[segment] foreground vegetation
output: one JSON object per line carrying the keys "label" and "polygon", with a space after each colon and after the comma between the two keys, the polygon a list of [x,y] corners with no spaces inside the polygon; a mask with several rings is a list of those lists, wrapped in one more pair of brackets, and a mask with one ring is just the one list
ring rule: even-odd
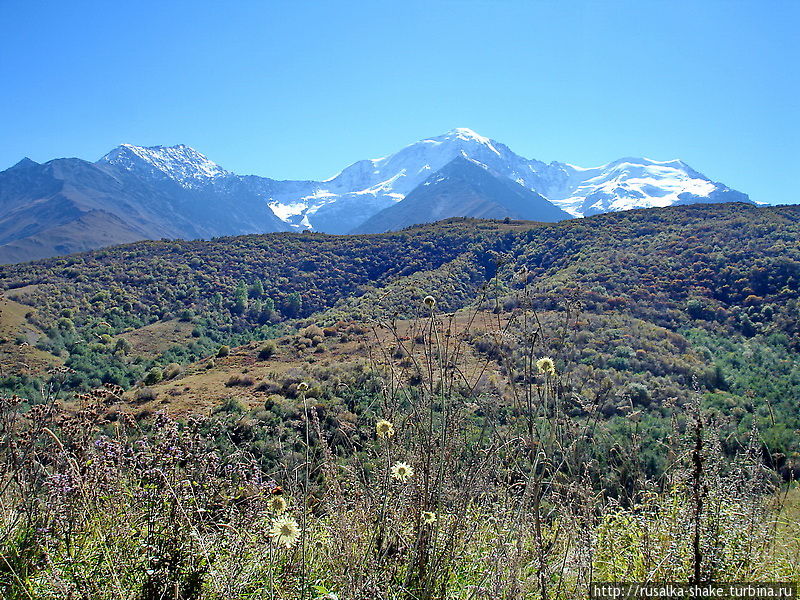
{"label": "foreground vegetation", "polygon": [[[589,581],[651,580],[697,581],[800,580],[800,533],[796,491],[781,486],[779,476],[763,462],[764,444],[756,427],[730,460],[723,448],[726,433],[697,399],[671,411],[671,427],[659,451],[666,461],[657,476],[649,476],[641,410],[626,410],[627,436],[617,437],[602,414],[603,394],[584,394],[574,379],[564,375],[570,351],[567,335],[576,317],[570,304],[561,313],[562,322],[547,330],[524,296],[514,316],[497,319],[496,338],[518,340],[516,349],[478,363],[466,359],[478,311],[462,321],[438,313],[434,297],[424,299],[423,316],[402,330],[393,320],[378,326],[371,367],[332,382],[341,401],[359,409],[350,419],[334,418],[323,400],[323,383],[302,380],[293,384],[295,418],[271,422],[269,405],[257,416],[230,402],[211,416],[175,420],[161,412],[143,419],[116,408],[124,391],[112,384],[60,405],[57,388],[46,392],[47,400],[22,414],[20,399],[3,398],[0,413],[3,457],[0,585],[8,598],[498,598],[585,598]],[[247,443],[247,420],[272,424],[272,453],[258,457]],[[488,384],[485,375],[498,358],[504,366],[503,380]]]}

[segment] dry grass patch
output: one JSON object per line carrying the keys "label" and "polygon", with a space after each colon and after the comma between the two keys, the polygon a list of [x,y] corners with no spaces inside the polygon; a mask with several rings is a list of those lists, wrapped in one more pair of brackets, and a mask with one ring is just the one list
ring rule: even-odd
{"label": "dry grass patch", "polygon": [[146,358],[152,358],[176,345],[184,345],[191,340],[191,334],[193,327],[192,323],[174,320],[159,322],[122,334],[116,337],[126,339],[131,345],[130,355],[134,356],[139,355]]}
{"label": "dry grass patch", "polygon": [[63,365],[63,360],[47,352],[38,349],[34,345],[45,335],[38,328],[27,321],[26,315],[34,309],[9,298],[0,295],[0,374],[7,372],[12,373],[34,375],[41,373],[51,365]]}

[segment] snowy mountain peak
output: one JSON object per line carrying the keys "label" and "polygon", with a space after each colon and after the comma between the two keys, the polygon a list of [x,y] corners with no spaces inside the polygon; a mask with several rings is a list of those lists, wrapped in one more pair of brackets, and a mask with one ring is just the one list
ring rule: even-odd
{"label": "snowy mountain peak", "polygon": [[503,144],[460,126],[440,135],[418,141],[382,158],[358,161],[331,178],[315,185],[303,194],[273,192],[269,204],[280,217],[291,223],[334,233],[348,231],[373,214],[400,201],[429,177],[459,156],[485,167],[493,174],[507,178],[545,197],[559,207],[575,216],[585,216],[605,212],[700,202],[749,201],[747,196],[712,181],[680,160],[659,161],[640,157],[625,157],[597,167],[583,167],[555,161],[548,163],[520,156]]}
{"label": "snowy mountain peak", "polygon": [[[427,144],[442,145],[446,147],[455,147],[460,148],[463,154],[465,148],[475,148],[482,146],[498,156],[502,155],[496,146],[504,147],[487,137],[481,135],[469,128],[459,127],[451,130],[442,135],[427,139],[417,143],[418,144]],[[412,148],[416,144],[412,144]]]}
{"label": "snowy mountain peak", "polygon": [[483,143],[491,143],[491,140],[468,128],[459,127],[451,130],[446,133],[445,136],[450,137],[457,137],[466,140],[474,140]]}
{"label": "snowy mountain peak", "polygon": [[228,176],[230,173],[193,148],[185,145],[141,147],[126,143],[119,146],[100,159],[98,163],[112,165],[153,177],[168,177],[186,188],[200,187],[219,177]]}
{"label": "snowy mountain peak", "polygon": [[640,157],[624,157],[596,167],[583,167],[555,161],[548,163],[518,155],[505,145],[465,127],[458,127],[437,136],[422,139],[381,158],[357,161],[329,179],[322,181],[279,181],[252,176],[240,177],[223,169],[199,152],[186,145],[142,147],[124,143],[97,162],[152,179],[172,181],[185,188],[227,187],[237,181],[260,200],[267,203],[276,215],[290,226],[314,229],[331,233],[344,233],[352,230],[382,210],[397,203],[456,158],[461,157],[487,169],[493,176],[506,178],[544,197],[561,209],[579,217],[605,212],[703,202],[750,201],[746,195],[713,181],[679,159],[663,161]]}

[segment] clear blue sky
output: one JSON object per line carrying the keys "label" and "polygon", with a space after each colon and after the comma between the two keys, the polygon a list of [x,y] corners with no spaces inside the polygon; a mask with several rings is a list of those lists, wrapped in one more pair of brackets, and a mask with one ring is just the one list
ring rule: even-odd
{"label": "clear blue sky", "polygon": [[498,0],[333,2],[157,1],[111,2],[0,0],[0,169],[27,155],[38,161],[69,155],[94,160],[121,142],[145,145],[188,143],[231,171],[281,178],[325,179],[355,160],[385,155],[417,140],[463,125],[505,143],[522,156],[592,166],[625,156],[681,158],[710,177],[750,194],[754,200],[776,203],[800,203],[797,180],[800,169],[800,1],[659,1],[549,2]]}

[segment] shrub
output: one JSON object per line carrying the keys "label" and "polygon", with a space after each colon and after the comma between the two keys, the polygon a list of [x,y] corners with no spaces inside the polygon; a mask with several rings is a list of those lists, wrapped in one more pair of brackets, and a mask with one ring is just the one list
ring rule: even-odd
{"label": "shrub", "polygon": [[266,381],[266,380],[259,383],[256,388],[256,391],[263,392],[270,394],[275,394],[281,391],[282,387],[277,383],[273,381]]}
{"label": "shrub", "polygon": [[268,360],[273,356],[276,351],[276,345],[274,341],[268,341],[263,345],[259,351],[258,356],[259,360]]}
{"label": "shrub", "polygon": [[164,379],[169,380],[174,378],[178,376],[182,371],[182,367],[176,363],[169,363],[164,369],[164,374],[163,372]]}
{"label": "shrub", "polygon": [[239,398],[229,398],[224,400],[222,404],[217,407],[212,411],[214,414],[225,413],[231,413],[242,414],[247,412],[247,407]]}
{"label": "shrub", "polygon": [[241,386],[242,387],[248,387],[254,385],[254,381],[252,377],[248,375],[240,374],[235,374],[230,376],[225,385],[229,387]]}
{"label": "shrub", "polygon": [[130,352],[132,347],[130,343],[127,339],[123,338],[118,338],[115,344],[115,351],[120,352],[126,355]]}
{"label": "shrub", "polygon": [[313,338],[316,336],[321,336],[325,335],[323,329],[316,325],[313,324],[308,326],[301,330],[302,336],[309,338]]}
{"label": "shrub", "polygon": [[152,401],[158,397],[158,393],[150,387],[144,387],[136,391],[135,396],[136,401],[142,403]]}
{"label": "shrub", "polygon": [[152,385],[158,383],[164,379],[164,375],[161,369],[157,367],[153,367],[148,372],[144,379],[145,385]]}

